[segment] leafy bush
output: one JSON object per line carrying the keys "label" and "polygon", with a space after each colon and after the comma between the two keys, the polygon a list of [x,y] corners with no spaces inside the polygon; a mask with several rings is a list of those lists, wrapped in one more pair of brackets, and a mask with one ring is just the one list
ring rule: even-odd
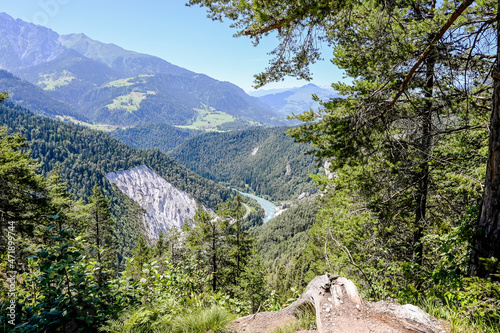
{"label": "leafy bush", "polygon": [[[48,247],[35,250],[28,258],[31,272],[24,272],[18,280],[21,284],[19,291],[19,301],[17,305],[17,311],[16,323],[20,323],[13,329],[17,332],[32,332],[70,330],[89,330],[94,331],[109,318],[116,318],[123,308],[135,302],[135,298],[133,294],[125,292],[113,281],[100,282],[95,278],[99,274],[106,274],[97,262],[84,256],[84,244],[81,236],[77,236],[70,230],[63,229],[52,237],[53,245]],[[54,227],[49,227],[46,231],[51,233]]]}
{"label": "leafy bush", "polygon": [[489,280],[476,277],[464,278],[462,286],[452,289],[445,294],[445,300],[446,304],[455,311],[459,313],[464,317],[474,320],[479,320],[492,323],[500,323],[500,283]]}
{"label": "leafy bush", "polygon": [[172,298],[163,298],[153,303],[131,308],[124,312],[116,319],[110,319],[105,325],[100,328],[100,331],[115,333],[124,333],[128,332],[132,333],[141,333],[159,331],[171,331],[171,327],[172,319],[180,313],[182,307],[177,301]]}

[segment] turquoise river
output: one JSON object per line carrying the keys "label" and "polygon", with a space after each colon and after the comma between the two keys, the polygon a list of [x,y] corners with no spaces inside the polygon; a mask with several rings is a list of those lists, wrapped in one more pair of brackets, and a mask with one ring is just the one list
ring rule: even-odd
{"label": "turquoise river", "polygon": [[261,205],[265,212],[265,216],[264,223],[268,222],[270,220],[274,217],[277,207],[277,206],[273,204],[273,203],[262,198],[248,193],[240,192],[238,192],[245,196],[247,196],[254,199]]}

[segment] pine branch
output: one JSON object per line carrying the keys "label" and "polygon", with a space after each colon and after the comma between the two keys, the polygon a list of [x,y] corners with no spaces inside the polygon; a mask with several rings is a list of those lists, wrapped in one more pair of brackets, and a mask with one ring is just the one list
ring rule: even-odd
{"label": "pine branch", "polygon": [[276,29],[280,30],[282,26],[287,24],[291,22],[293,20],[291,19],[283,19],[278,21],[277,21],[272,24],[265,26],[252,29],[253,28],[248,28],[243,31],[242,30],[242,35],[247,36],[255,37],[255,36],[264,34]]}

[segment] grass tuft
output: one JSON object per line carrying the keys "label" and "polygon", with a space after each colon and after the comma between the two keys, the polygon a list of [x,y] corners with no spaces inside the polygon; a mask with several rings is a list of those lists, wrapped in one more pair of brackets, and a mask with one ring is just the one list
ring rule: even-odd
{"label": "grass tuft", "polygon": [[178,333],[189,333],[220,332],[225,332],[228,325],[235,317],[225,309],[217,306],[213,306],[207,309],[198,309],[190,313],[179,316],[178,319],[174,320],[172,324],[172,331]]}
{"label": "grass tuft", "polygon": [[293,320],[281,326],[279,326],[270,331],[269,333],[291,333],[295,332],[301,328],[300,321],[298,320]]}
{"label": "grass tuft", "polygon": [[452,333],[463,333],[467,332],[484,333],[500,333],[500,323],[494,323],[486,318],[476,317],[472,318],[464,317],[463,314],[434,298],[430,298],[426,299],[421,299],[419,306],[426,312],[433,317],[440,318],[448,322]]}

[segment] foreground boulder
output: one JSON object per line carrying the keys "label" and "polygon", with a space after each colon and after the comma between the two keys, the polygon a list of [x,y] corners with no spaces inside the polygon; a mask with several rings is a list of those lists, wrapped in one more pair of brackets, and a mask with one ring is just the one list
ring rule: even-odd
{"label": "foreground boulder", "polygon": [[356,287],[349,279],[328,274],[316,277],[310,282],[305,291],[297,300],[286,308],[276,312],[263,312],[237,319],[233,324],[233,329],[238,332],[244,332],[265,333],[294,321],[299,312],[308,311],[315,313],[316,319],[317,332],[342,332],[346,333],[363,332],[377,333],[400,332],[443,333],[450,332],[445,324],[430,316],[418,307],[409,304],[403,305],[382,301],[374,303],[374,302],[363,301]]}

